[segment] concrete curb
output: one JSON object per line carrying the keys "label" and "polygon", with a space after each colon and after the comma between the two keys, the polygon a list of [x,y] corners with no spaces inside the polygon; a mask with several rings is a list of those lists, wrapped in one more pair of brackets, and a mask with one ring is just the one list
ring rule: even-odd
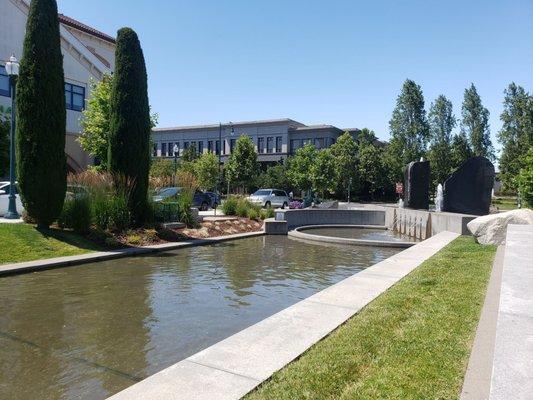
{"label": "concrete curb", "polygon": [[242,397],[283,367],[295,359],[420,265],[460,235],[455,233],[443,232],[425,241],[399,253],[267,318],[260,322],[180,362],[155,374],[111,397],[112,400],[138,399],[148,400],[179,399],[233,400]]}
{"label": "concrete curb", "polygon": [[167,251],[183,248],[213,244],[237,239],[254,237],[265,235],[264,231],[258,231],[224,236],[206,239],[196,239],[184,242],[168,243],[142,247],[122,249],[117,251],[97,252],[79,255],[39,260],[10,264],[0,265],[0,276],[19,274],[55,268],[65,267],[115,259]]}
{"label": "concrete curb", "polygon": [[416,242],[392,241],[370,240],[335,237],[306,233],[303,231],[321,228],[347,228],[370,229],[377,229],[386,230],[386,226],[372,225],[311,225],[309,226],[302,226],[288,232],[288,236],[296,238],[319,242],[334,243],[350,245],[387,247],[394,248],[408,248],[414,246]]}

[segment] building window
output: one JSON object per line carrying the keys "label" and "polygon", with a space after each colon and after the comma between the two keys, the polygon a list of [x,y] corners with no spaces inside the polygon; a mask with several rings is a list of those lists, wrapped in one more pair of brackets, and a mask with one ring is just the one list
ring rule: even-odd
{"label": "building window", "polygon": [[325,140],[324,138],[318,138],[314,140],[314,144],[317,149],[320,149],[324,148]]}
{"label": "building window", "polygon": [[233,153],[236,143],[236,139],[230,139],[230,153]]}
{"label": "building window", "polygon": [[290,141],[290,150],[292,154],[296,153],[296,152],[301,146],[301,140],[299,139],[294,139]]}
{"label": "building window", "polygon": [[174,144],[173,142],[169,142],[168,145],[168,151],[167,156],[172,157],[173,155],[173,148]]}
{"label": "building window", "polygon": [[197,143],[196,141],[192,141],[190,146],[194,149],[195,153],[197,153]]}
{"label": "building window", "polygon": [[156,157],[157,155],[158,148],[158,144],[157,143],[153,143],[153,156]]}
{"label": "building window", "polygon": [[216,155],[220,155],[220,142],[218,139],[216,142],[216,146],[215,153]]}
{"label": "building window", "polygon": [[273,153],[274,138],[272,137],[267,137],[267,153]]}
{"label": "building window", "polygon": [[162,157],[166,156],[167,150],[167,145],[166,143],[162,143],[161,146],[161,155]]}
{"label": "building window", "polygon": [[214,151],[213,145],[213,141],[208,141],[208,144],[207,149],[208,153],[213,153]]}
{"label": "building window", "polygon": [[203,154],[204,150],[204,143],[203,141],[199,141],[198,144],[198,151],[199,155]]}
{"label": "building window", "polygon": [[258,140],[258,153],[260,153],[260,154],[264,152],[264,139],[263,137],[259,137]]}
{"label": "building window", "polygon": [[10,97],[10,81],[9,77],[6,72],[4,66],[0,65],[0,95],[3,96]]}
{"label": "building window", "polygon": [[83,111],[85,104],[85,88],[81,86],[76,85],[67,83],[65,83],[65,90],[66,108],[70,110],[79,111]]}
{"label": "building window", "polygon": [[276,137],[276,153],[281,153],[282,151],[282,137]]}
{"label": "building window", "polygon": [[184,142],[184,149],[188,149],[189,147],[189,142]]}

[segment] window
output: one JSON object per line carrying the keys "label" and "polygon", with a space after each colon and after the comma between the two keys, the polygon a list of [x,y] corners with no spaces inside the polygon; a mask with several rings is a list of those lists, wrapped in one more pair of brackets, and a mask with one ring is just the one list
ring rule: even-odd
{"label": "window", "polygon": [[158,148],[158,144],[157,143],[153,143],[153,156],[156,157],[157,155]]}
{"label": "window", "polygon": [[281,153],[282,151],[282,137],[276,137],[276,153]]}
{"label": "window", "polygon": [[0,95],[3,96],[10,97],[10,81],[9,77],[6,72],[4,66],[0,66]]}
{"label": "window", "polygon": [[85,88],[81,86],[76,85],[67,83],[65,83],[65,90],[66,108],[70,110],[79,111],[83,111],[85,104]]}
{"label": "window", "polygon": [[200,155],[203,154],[204,150],[204,143],[203,141],[199,141],[198,144],[198,152]]}
{"label": "window", "polygon": [[216,147],[215,151],[216,155],[220,155],[220,142],[218,139],[216,142]]}
{"label": "window", "polygon": [[267,137],[267,153],[273,153],[274,138],[272,137]]}
{"label": "window", "polygon": [[297,149],[301,147],[301,140],[299,139],[294,139],[290,141],[290,150],[293,155],[297,150]]}
{"label": "window", "polygon": [[264,152],[264,139],[263,137],[259,137],[258,140],[258,153],[260,153],[260,154]]}
{"label": "window", "polygon": [[193,148],[194,148],[195,153],[197,153],[197,143],[196,141],[192,141],[190,146]]}
{"label": "window", "polygon": [[317,149],[321,149],[324,148],[325,140],[324,138],[318,138],[314,140],[314,144]]}
{"label": "window", "polygon": [[233,153],[236,143],[236,139],[230,139],[230,153]]}
{"label": "window", "polygon": [[210,153],[213,153],[214,152],[213,141],[211,140],[212,141],[208,141],[207,151]]}
{"label": "window", "polygon": [[173,142],[169,142],[168,145],[168,151],[167,156],[171,157],[172,155],[173,157],[173,148],[174,144]]}
{"label": "window", "polygon": [[283,191],[279,190],[275,190],[274,193],[275,196],[282,197],[287,197],[286,193]]}
{"label": "window", "polygon": [[166,143],[162,143],[161,146],[161,155],[162,157],[166,156],[167,150],[167,145]]}

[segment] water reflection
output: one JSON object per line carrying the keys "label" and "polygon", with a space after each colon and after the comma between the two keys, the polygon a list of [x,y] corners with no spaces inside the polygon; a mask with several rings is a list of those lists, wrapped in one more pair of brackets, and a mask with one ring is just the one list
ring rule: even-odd
{"label": "water reflection", "polygon": [[363,268],[394,254],[396,250],[346,246],[319,246],[279,237],[268,236],[182,250],[161,255],[117,260],[0,279],[0,399],[68,399],[73,398],[102,399],[352,274]]}

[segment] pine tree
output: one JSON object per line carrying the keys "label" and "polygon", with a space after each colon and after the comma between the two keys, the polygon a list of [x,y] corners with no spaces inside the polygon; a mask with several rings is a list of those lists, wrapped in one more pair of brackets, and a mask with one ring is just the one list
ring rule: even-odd
{"label": "pine tree", "polygon": [[443,182],[447,178],[451,171],[450,156],[451,158],[451,133],[456,124],[456,120],[453,114],[453,107],[451,101],[447,99],[444,95],[440,95],[431,105],[429,113],[430,139],[430,148],[428,154],[428,158],[431,164],[431,192],[434,192],[438,184]]}
{"label": "pine tree", "polygon": [[503,104],[504,110],[500,117],[503,123],[501,131],[498,134],[498,138],[502,146],[502,153],[499,162],[502,183],[505,191],[517,191],[516,178],[519,172],[524,166],[525,155],[533,144],[533,96],[530,95],[521,87],[512,82],[504,92],[505,96]]}
{"label": "pine tree", "polygon": [[419,158],[425,155],[426,147],[429,136],[429,127],[424,106],[424,99],[421,87],[413,81],[408,79],[404,84],[401,92],[397,99],[395,108],[393,112],[392,118],[389,123],[391,135],[390,150],[394,156],[396,166],[401,166],[396,173],[398,179],[402,177],[403,167],[412,161],[418,161]]}
{"label": "pine tree", "polygon": [[17,88],[17,124],[16,145],[18,178],[23,204],[29,216],[36,221],[39,227],[46,228],[58,217],[62,209],[66,191],[66,176],[67,172],[65,151],[66,117],[64,86],[63,59],[61,52],[57,5],[55,0],[33,0],[30,5]]}
{"label": "pine tree", "polygon": [[468,142],[467,137],[461,133],[454,136],[452,141],[451,148],[451,155],[450,160],[451,172],[455,171],[458,168],[467,160],[472,157],[473,157],[473,153]]}
{"label": "pine tree", "polygon": [[489,121],[490,112],[482,105],[481,99],[473,83],[470,88],[465,89],[462,110],[461,132],[469,139],[471,149],[472,149],[474,156],[483,156],[494,161],[494,150],[491,143]]}
{"label": "pine tree", "polygon": [[118,31],[116,46],[116,65],[111,97],[110,120],[110,142],[108,159],[110,172],[120,175],[133,185],[129,192],[129,207],[135,223],[140,225],[147,216],[147,202],[148,180],[150,165],[150,134],[151,126],[147,87],[147,75],[144,57],[137,34],[131,28],[123,28]]}

